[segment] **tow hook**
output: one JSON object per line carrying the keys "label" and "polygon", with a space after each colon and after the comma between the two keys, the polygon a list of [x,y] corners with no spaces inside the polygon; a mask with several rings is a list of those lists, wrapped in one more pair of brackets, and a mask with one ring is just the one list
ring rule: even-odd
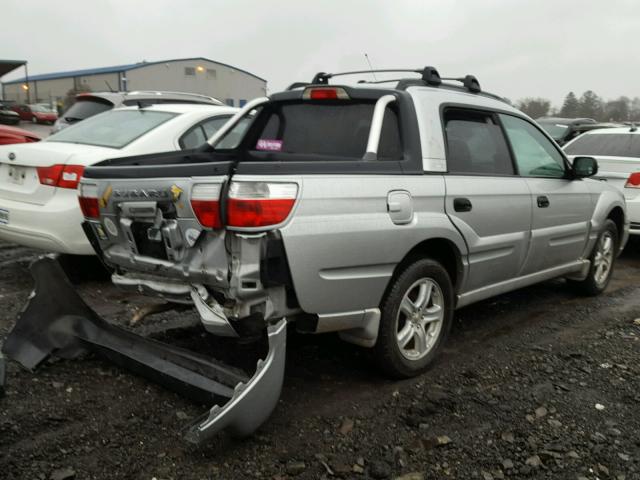
{"label": "tow hook", "polygon": [[[267,420],[277,405],[283,384],[286,352],[286,318],[267,328],[269,350],[265,358],[258,361],[255,373],[250,377],[243,371],[207,356],[140,336],[105,321],[84,302],[74,289],[56,259],[44,257],[31,264],[31,272],[35,281],[35,289],[2,347],[2,352],[9,358],[18,362],[28,369],[34,369],[50,356],[68,359],[74,359],[88,352],[92,352],[118,365],[199,402],[213,404],[212,408],[186,429],[186,441],[199,443],[226,429],[231,435],[241,437],[250,435]],[[4,366],[0,354],[0,387]]]}

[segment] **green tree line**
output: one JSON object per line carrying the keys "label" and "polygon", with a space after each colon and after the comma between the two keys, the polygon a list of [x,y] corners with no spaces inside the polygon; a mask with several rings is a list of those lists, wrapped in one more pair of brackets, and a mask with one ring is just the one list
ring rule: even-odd
{"label": "green tree line", "polygon": [[578,98],[573,91],[567,94],[560,109],[553,107],[548,99],[530,97],[519,100],[515,106],[534,119],[545,116],[556,116],[570,118],[591,118],[603,122],[617,122],[640,121],[640,97],[631,98],[624,96],[611,100],[605,100],[591,90],[587,90]]}

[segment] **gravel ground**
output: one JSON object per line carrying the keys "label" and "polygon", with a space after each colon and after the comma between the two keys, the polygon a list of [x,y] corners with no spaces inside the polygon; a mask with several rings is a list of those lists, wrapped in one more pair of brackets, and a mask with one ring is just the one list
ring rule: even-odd
{"label": "gravel ground", "polygon": [[[425,376],[397,383],[378,376],[365,350],[340,342],[334,335],[315,336],[291,335],[288,343],[286,380],[281,401],[271,419],[252,438],[238,442],[222,435],[202,447],[189,446],[180,439],[183,426],[207,409],[95,358],[51,362],[32,374],[9,363],[7,393],[0,401],[0,476],[4,479],[237,479],[400,478],[404,480],[533,478],[640,480],[640,244],[634,243],[619,260],[613,282],[605,294],[596,298],[577,297],[561,280],[544,283],[459,310],[445,354]],[[26,267],[35,254],[29,250],[0,244],[0,340],[7,334],[33,286]],[[136,308],[150,300],[121,293],[105,282],[84,283],[80,290],[89,303],[110,321],[125,322]],[[191,312],[157,314],[137,330],[148,333],[168,327],[184,327],[197,321]],[[193,328],[172,328],[162,335],[164,339],[201,346],[201,335],[189,336]]]}

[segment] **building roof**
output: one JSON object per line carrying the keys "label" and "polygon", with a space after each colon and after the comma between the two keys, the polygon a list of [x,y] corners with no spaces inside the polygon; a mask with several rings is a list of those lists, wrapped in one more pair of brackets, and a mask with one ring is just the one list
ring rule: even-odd
{"label": "building roof", "polygon": [[0,60],[0,77],[14,70],[27,63],[26,61],[20,60]]}
{"label": "building roof", "polygon": [[[206,61],[218,64],[238,71],[244,73],[264,82],[267,80],[249,72],[230,65],[219,62],[203,57],[193,57],[191,58],[184,58],[150,62],[145,61],[132,64],[121,65],[97,68],[68,71],[36,75],[30,75],[28,81],[39,81],[75,77],[124,72],[135,69],[158,64],[180,61]],[[26,82],[27,78],[23,78],[2,82],[6,85]]]}

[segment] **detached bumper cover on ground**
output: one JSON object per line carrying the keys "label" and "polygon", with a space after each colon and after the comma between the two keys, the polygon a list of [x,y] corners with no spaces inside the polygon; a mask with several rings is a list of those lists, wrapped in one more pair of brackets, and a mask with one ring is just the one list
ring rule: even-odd
{"label": "detached bumper cover on ground", "polygon": [[268,418],[278,402],[283,382],[286,347],[286,323],[285,319],[268,328],[269,351],[265,359],[259,361],[255,374],[250,378],[242,371],[205,356],[137,335],[108,323],[84,303],[66,277],[58,262],[51,258],[44,258],[35,262],[30,268],[35,281],[35,290],[15,326],[3,345],[2,352],[28,369],[33,369],[51,355],[67,359],[75,358],[88,351],[92,351],[119,365],[199,402],[215,403],[214,407],[187,429],[186,440],[198,443],[224,429],[236,436],[249,436]]}

